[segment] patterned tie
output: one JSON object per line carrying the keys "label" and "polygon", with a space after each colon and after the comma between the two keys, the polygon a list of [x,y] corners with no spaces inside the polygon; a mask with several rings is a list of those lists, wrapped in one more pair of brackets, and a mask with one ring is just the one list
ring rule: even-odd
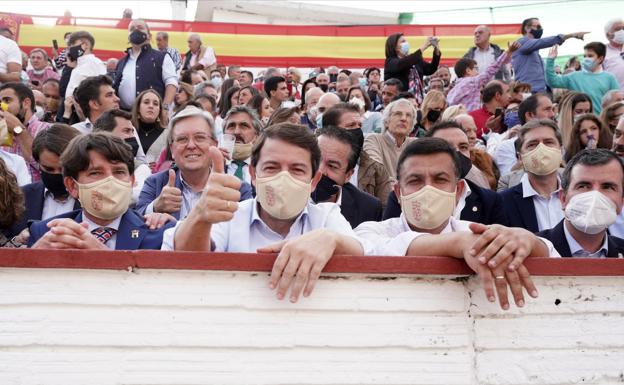
{"label": "patterned tie", "polygon": [[95,229],[90,232],[103,244],[107,244],[105,243],[115,234],[117,230],[114,229],[109,227],[99,227]]}
{"label": "patterned tie", "polygon": [[233,164],[234,162],[237,166],[237,168],[235,171],[234,176],[238,178],[242,181],[244,181],[243,174],[243,167],[246,163],[244,161],[240,160],[233,160]]}

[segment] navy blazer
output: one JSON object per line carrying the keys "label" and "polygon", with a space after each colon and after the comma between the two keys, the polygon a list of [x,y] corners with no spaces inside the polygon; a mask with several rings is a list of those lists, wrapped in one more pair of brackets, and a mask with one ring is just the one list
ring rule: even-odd
{"label": "navy blazer", "polygon": [[[12,237],[17,235],[26,228],[28,227],[29,222],[40,221],[42,216],[45,198],[44,193],[45,187],[42,181],[33,183],[22,186],[22,192],[24,196],[25,203],[25,210],[20,221],[12,226],[10,229],[10,236]],[[81,208],[80,202],[76,198],[73,210],[77,210]]]}
{"label": "navy blazer", "polygon": [[[503,208],[503,202],[496,192],[481,187],[468,180],[464,179],[464,182],[471,188],[471,194],[466,197],[465,205],[460,214],[460,219],[467,221],[479,223],[487,225],[494,224],[508,225],[508,221]],[[383,220],[400,216],[401,212],[400,204],[393,190],[389,195],[386,208],[383,215]]]}
{"label": "navy blazer", "polygon": [[[564,219],[553,228],[539,232],[537,235],[551,241],[559,254],[563,257],[571,257],[571,251],[564,232]],[[609,235],[607,231],[608,247],[607,257],[612,258],[617,258],[619,254],[624,254],[624,239]]]}
{"label": "navy blazer", "polygon": [[352,228],[356,228],[360,223],[368,221],[380,221],[382,217],[382,206],[379,199],[367,193],[360,190],[350,183],[346,183],[342,188],[341,205],[341,213],[349,222]]}
{"label": "navy blazer", "polygon": [[510,227],[518,227],[526,229],[534,233],[538,232],[539,230],[533,197],[523,198],[523,186],[521,182],[520,184],[502,191],[498,193],[502,199],[505,214],[508,219]]}
{"label": "navy blazer", "polygon": [[[144,184],[139,196],[138,201],[135,207],[136,211],[143,215],[145,214],[148,205],[158,198],[162,190],[167,184],[169,179],[168,170],[166,170],[150,176],[145,180]],[[253,198],[251,186],[247,182],[242,182],[240,190],[240,201]],[[182,190],[181,174],[179,169],[176,168],[175,187]],[[175,218],[179,220],[180,212],[171,213]]]}
{"label": "navy blazer", "polygon": [[[163,234],[166,229],[174,226],[174,222],[169,222],[159,229],[151,230],[145,223],[143,217],[133,210],[129,209],[122,216],[117,234],[115,250],[161,249]],[[30,235],[28,247],[32,247],[43,235],[49,231],[47,223],[54,219],[63,218],[69,218],[79,223],[83,221],[82,214],[82,210],[75,210],[46,220],[33,223],[30,228]]]}

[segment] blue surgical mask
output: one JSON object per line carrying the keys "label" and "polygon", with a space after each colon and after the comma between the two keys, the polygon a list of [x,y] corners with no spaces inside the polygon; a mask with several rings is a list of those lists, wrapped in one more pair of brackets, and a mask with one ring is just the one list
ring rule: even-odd
{"label": "blue surgical mask", "polygon": [[588,72],[593,72],[595,66],[595,62],[593,58],[586,57],[582,59],[581,65],[583,69],[584,70]]}
{"label": "blue surgical mask", "polygon": [[367,86],[367,79],[364,77],[358,79],[360,88],[364,88],[363,89]]}
{"label": "blue surgical mask", "polygon": [[322,127],[322,119],[323,113],[319,113],[317,116],[315,121],[317,129],[323,128]]}
{"label": "blue surgical mask", "polygon": [[509,110],[504,116],[504,124],[505,124],[507,128],[511,128],[515,126],[520,124],[520,122],[517,111],[513,111]]}
{"label": "blue surgical mask", "polygon": [[406,42],[401,43],[400,48],[401,53],[404,55],[408,55],[410,49],[409,42],[405,41]]}
{"label": "blue surgical mask", "polygon": [[219,76],[214,76],[216,77],[211,78],[211,80],[210,80],[213,85],[218,88],[221,87],[222,83],[223,83],[223,79]]}

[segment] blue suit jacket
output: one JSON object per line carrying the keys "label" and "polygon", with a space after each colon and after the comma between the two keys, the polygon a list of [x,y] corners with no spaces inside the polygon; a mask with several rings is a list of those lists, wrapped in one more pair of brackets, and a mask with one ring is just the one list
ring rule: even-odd
{"label": "blue suit jacket", "polygon": [[[11,237],[19,234],[23,230],[28,227],[29,222],[40,221],[42,218],[45,196],[44,197],[45,185],[40,181],[23,186],[22,187],[22,192],[23,192],[26,204],[24,213],[20,221],[12,226],[10,230]],[[76,210],[81,208],[80,202],[77,199],[72,210]]]}
{"label": "blue suit jacket", "polygon": [[[115,250],[159,249],[162,244],[164,230],[175,225],[171,222],[166,223],[162,228],[155,230],[151,230],[145,224],[141,215],[129,208],[122,217],[117,234]],[[49,231],[47,223],[54,219],[61,218],[69,218],[79,223],[83,221],[82,214],[82,210],[76,210],[46,220],[33,223],[30,228],[30,236],[28,246],[29,248],[46,233]]]}
{"label": "blue suit jacket", "polygon": [[[468,180],[463,180],[471,188],[471,193],[466,199],[465,206],[460,214],[460,219],[487,225],[494,224],[508,225],[508,221],[504,211],[502,201],[498,194],[493,191],[482,188]],[[400,204],[393,190],[389,195],[386,208],[383,215],[383,220],[400,216],[401,212]]]}
{"label": "blue suit jacket", "polygon": [[[169,177],[168,170],[149,176],[145,181],[139,196],[138,201],[134,209],[141,214],[145,214],[148,205],[158,198],[163,188],[167,185]],[[242,182],[240,190],[241,196],[240,201],[253,198],[251,186],[247,182]],[[180,176],[180,170],[176,169],[175,187],[182,190],[182,182]],[[179,220],[180,212],[171,213],[175,218]]]}
{"label": "blue suit jacket", "polygon": [[[564,220],[563,220],[553,228],[539,232],[537,235],[551,241],[559,254],[563,257],[571,257],[571,251],[564,232]],[[607,233],[608,241],[608,248],[607,257],[613,258],[617,258],[619,253],[624,253],[624,239],[612,236]]]}
{"label": "blue suit jacket", "polygon": [[535,208],[532,197],[524,198],[523,196],[522,183],[498,193],[502,199],[504,210],[509,222],[509,227],[518,227],[526,229],[534,233],[538,232],[539,230]]}

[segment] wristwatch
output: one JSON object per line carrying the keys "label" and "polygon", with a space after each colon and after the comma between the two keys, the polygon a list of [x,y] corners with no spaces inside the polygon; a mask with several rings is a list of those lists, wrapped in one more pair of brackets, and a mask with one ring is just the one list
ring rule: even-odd
{"label": "wristwatch", "polygon": [[16,135],[20,135],[24,130],[24,128],[20,125],[19,125],[13,128],[13,134]]}

